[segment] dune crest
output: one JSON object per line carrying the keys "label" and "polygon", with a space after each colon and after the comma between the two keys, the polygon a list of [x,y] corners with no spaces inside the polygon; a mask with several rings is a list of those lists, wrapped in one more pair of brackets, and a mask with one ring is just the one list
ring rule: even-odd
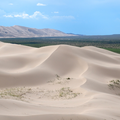
{"label": "dune crest", "polygon": [[0,42],[0,120],[49,120],[112,120],[120,120],[120,80],[120,54],[115,53],[102,49],[91,46],[82,47],[78,47],[66,45],[59,45],[36,48],[25,46],[19,45]]}

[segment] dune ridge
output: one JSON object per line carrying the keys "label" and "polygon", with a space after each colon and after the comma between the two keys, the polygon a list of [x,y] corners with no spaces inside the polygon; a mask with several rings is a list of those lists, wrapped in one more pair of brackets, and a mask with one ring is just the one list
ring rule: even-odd
{"label": "dune ridge", "polygon": [[[7,43],[0,42],[0,119],[3,120],[41,120],[77,120],[120,120],[120,89],[114,86],[110,86],[110,84],[114,84],[114,82],[118,82],[119,87],[120,73],[120,54],[115,53],[99,48],[91,46],[82,47],[78,47],[66,45],[58,45],[36,48],[25,46]],[[111,80],[115,80],[112,83]]]}

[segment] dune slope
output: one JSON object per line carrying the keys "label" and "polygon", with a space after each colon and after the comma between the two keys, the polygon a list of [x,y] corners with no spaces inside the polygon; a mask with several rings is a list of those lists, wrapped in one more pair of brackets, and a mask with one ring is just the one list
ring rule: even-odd
{"label": "dune slope", "polygon": [[19,45],[12,44],[0,42],[0,120],[120,120],[120,54],[118,54],[102,49],[91,46],[81,47],[81,48],[73,46],[65,45],[61,45],[49,46],[40,48],[36,48]]}

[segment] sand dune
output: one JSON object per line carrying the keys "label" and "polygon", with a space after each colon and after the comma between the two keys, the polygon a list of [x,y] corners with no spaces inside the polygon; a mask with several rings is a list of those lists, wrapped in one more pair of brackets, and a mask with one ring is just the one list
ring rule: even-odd
{"label": "sand dune", "polygon": [[81,48],[73,46],[65,45],[61,45],[49,46],[40,48],[36,48],[19,45],[12,44],[0,42],[0,120],[120,120],[120,80],[120,54],[115,53],[102,49],[91,46],[81,47]]}

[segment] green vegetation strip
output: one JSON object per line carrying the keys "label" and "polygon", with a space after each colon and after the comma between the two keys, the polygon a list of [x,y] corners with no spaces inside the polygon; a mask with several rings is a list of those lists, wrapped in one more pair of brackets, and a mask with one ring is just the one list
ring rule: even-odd
{"label": "green vegetation strip", "polygon": [[88,46],[93,46],[105,49],[116,53],[120,53],[120,36],[117,36],[117,39],[115,39],[110,36],[109,37],[103,36],[101,39],[100,35],[98,38],[98,36],[90,37],[80,36],[82,37],[47,37],[43,38],[45,37],[37,38],[1,38],[0,41],[6,42],[9,43],[18,44],[34,47],[38,47],[38,48],[40,47],[52,45],[58,45],[63,44],[75,46],[79,47]]}
{"label": "green vegetation strip", "polygon": [[105,49],[116,53],[120,53],[120,49],[114,48],[105,48]]}

